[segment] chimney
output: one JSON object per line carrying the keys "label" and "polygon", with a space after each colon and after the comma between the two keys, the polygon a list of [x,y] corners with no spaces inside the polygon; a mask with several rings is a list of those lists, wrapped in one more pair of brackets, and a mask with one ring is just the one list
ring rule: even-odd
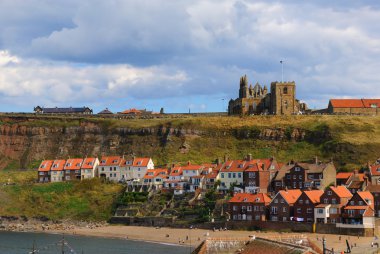
{"label": "chimney", "polygon": [[187,163],[188,166],[192,164],[191,163],[189,160]]}
{"label": "chimney", "polygon": [[228,160],[229,159],[227,154],[225,154],[224,157],[224,162],[227,162]]}
{"label": "chimney", "polygon": [[247,161],[251,161],[252,159],[252,154],[248,154],[247,157]]}
{"label": "chimney", "polygon": [[315,164],[318,165],[318,158],[319,157],[315,156]]}
{"label": "chimney", "polygon": [[218,166],[219,165],[221,164],[221,158],[217,158],[216,162]]}
{"label": "chimney", "polygon": [[175,163],[172,163],[171,166],[171,168],[174,168],[175,167]]}
{"label": "chimney", "polygon": [[358,174],[358,170],[356,168],[354,171],[354,176],[357,176]]}

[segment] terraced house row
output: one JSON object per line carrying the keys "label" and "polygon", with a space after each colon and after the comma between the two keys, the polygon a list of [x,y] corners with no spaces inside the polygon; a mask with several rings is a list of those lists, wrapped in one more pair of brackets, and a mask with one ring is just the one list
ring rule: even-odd
{"label": "terraced house row", "polygon": [[154,169],[154,164],[151,158],[134,158],[126,159],[121,156],[107,156],[100,159],[96,158],[78,158],[63,160],[64,159],[56,160],[46,160],[42,161],[38,169],[38,182],[42,183],[49,182],[56,182],[87,179],[95,177],[99,177],[116,182],[122,182],[130,180],[141,179],[144,177],[148,169]]}

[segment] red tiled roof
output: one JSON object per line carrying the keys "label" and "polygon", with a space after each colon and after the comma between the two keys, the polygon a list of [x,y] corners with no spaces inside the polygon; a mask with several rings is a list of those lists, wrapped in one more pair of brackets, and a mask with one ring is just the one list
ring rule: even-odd
{"label": "red tiled roof", "polygon": [[370,165],[370,170],[372,175],[376,176],[380,176],[380,164],[376,164],[371,166]]}
{"label": "red tiled roof", "polygon": [[170,174],[168,175],[173,176],[181,176],[182,174],[182,168],[178,166],[177,167],[173,167],[171,170]]}
{"label": "red tiled roof", "polygon": [[370,207],[374,208],[374,198],[372,194],[368,191],[362,191],[355,193],[360,196],[365,202],[367,198],[368,199],[371,200],[371,204],[370,205],[369,203]]}
{"label": "red tiled roof", "polygon": [[134,158],[132,165],[136,167],[140,166],[141,167],[147,167],[150,160],[150,158]]}
{"label": "red tiled roof", "polygon": [[364,206],[347,206],[343,209],[348,210],[363,210],[368,208],[370,206],[366,205],[362,205]]}
{"label": "red tiled roof", "polygon": [[84,159],[84,160],[82,164],[82,167],[80,168],[85,169],[93,169],[94,166],[97,158],[88,158]]}
{"label": "red tiled roof", "polygon": [[64,169],[65,163],[67,161],[63,160],[54,160],[54,161],[51,168],[52,171],[62,171]]}
{"label": "red tiled roof", "polygon": [[125,110],[120,113],[122,114],[139,114],[143,113],[139,110],[135,108],[130,109],[126,110]]}
{"label": "red tiled roof", "polygon": [[322,190],[312,190],[310,191],[304,191],[304,192],[308,197],[313,204],[320,203],[320,198],[322,194],[323,196],[324,191]]}
{"label": "red tiled roof", "polygon": [[346,179],[350,178],[353,174],[353,172],[339,172],[341,173],[337,173],[336,178],[337,179]]}
{"label": "red tiled roof", "polygon": [[376,105],[376,107],[380,107],[380,99],[331,99],[330,102],[333,107],[338,108],[370,108],[373,106],[371,105]]}
{"label": "red tiled roof", "polygon": [[302,193],[301,190],[297,189],[293,189],[295,190],[283,190],[279,191],[280,195],[286,200],[288,204],[294,204],[299,197]]}
{"label": "red tiled roof", "polygon": [[265,194],[263,193],[254,194],[244,193],[237,193],[228,201],[231,203],[239,203],[243,202],[252,203],[263,203],[268,204],[271,202],[271,198]]}
{"label": "red tiled roof", "polygon": [[335,186],[330,186],[330,189],[334,192],[341,198],[351,198],[352,196],[351,192],[344,186],[340,186],[334,187]]}
{"label": "red tiled roof", "polygon": [[51,167],[53,163],[53,160],[46,160],[42,161],[38,169],[38,171],[44,171],[42,172],[50,171]]}
{"label": "red tiled roof", "polygon": [[84,159],[76,158],[74,159],[68,159],[65,164],[64,169],[65,170],[80,170],[83,160]]}
{"label": "red tiled roof", "polygon": [[161,175],[163,175],[164,178],[166,178],[168,171],[168,169],[163,169],[157,168],[159,169],[148,169],[146,173],[143,178],[146,179],[150,179],[155,178]]}
{"label": "red tiled roof", "polygon": [[99,166],[119,166],[119,165],[121,162],[122,157],[118,156],[106,156],[101,158]]}

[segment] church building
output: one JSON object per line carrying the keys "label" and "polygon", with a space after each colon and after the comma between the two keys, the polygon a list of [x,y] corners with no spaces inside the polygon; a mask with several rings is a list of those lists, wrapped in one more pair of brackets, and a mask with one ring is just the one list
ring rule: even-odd
{"label": "church building", "polygon": [[265,85],[263,87],[258,83],[253,86],[248,84],[247,76],[245,74],[240,80],[239,98],[229,100],[228,113],[230,115],[241,115],[264,114],[289,115],[294,114],[298,114],[306,109],[306,104],[300,102],[295,98],[296,90],[296,86],[294,81],[290,82],[272,82],[270,88],[270,93]]}

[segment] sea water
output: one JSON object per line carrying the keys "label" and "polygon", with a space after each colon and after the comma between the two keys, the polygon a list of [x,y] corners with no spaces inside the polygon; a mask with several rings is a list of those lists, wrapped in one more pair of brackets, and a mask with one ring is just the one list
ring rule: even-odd
{"label": "sea water", "polygon": [[[93,237],[67,235],[36,233],[4,232],[0,232],[0,254],[21,254],[32,253],[33,245],[38,254],[62,254],[62,247],[64,248],[64,253],[71,254],[126,254],[178,254],[190,253],[191,251],[190,247],[139,241]],[[62,239],[64,239],[64,245],[62,246]]]}

